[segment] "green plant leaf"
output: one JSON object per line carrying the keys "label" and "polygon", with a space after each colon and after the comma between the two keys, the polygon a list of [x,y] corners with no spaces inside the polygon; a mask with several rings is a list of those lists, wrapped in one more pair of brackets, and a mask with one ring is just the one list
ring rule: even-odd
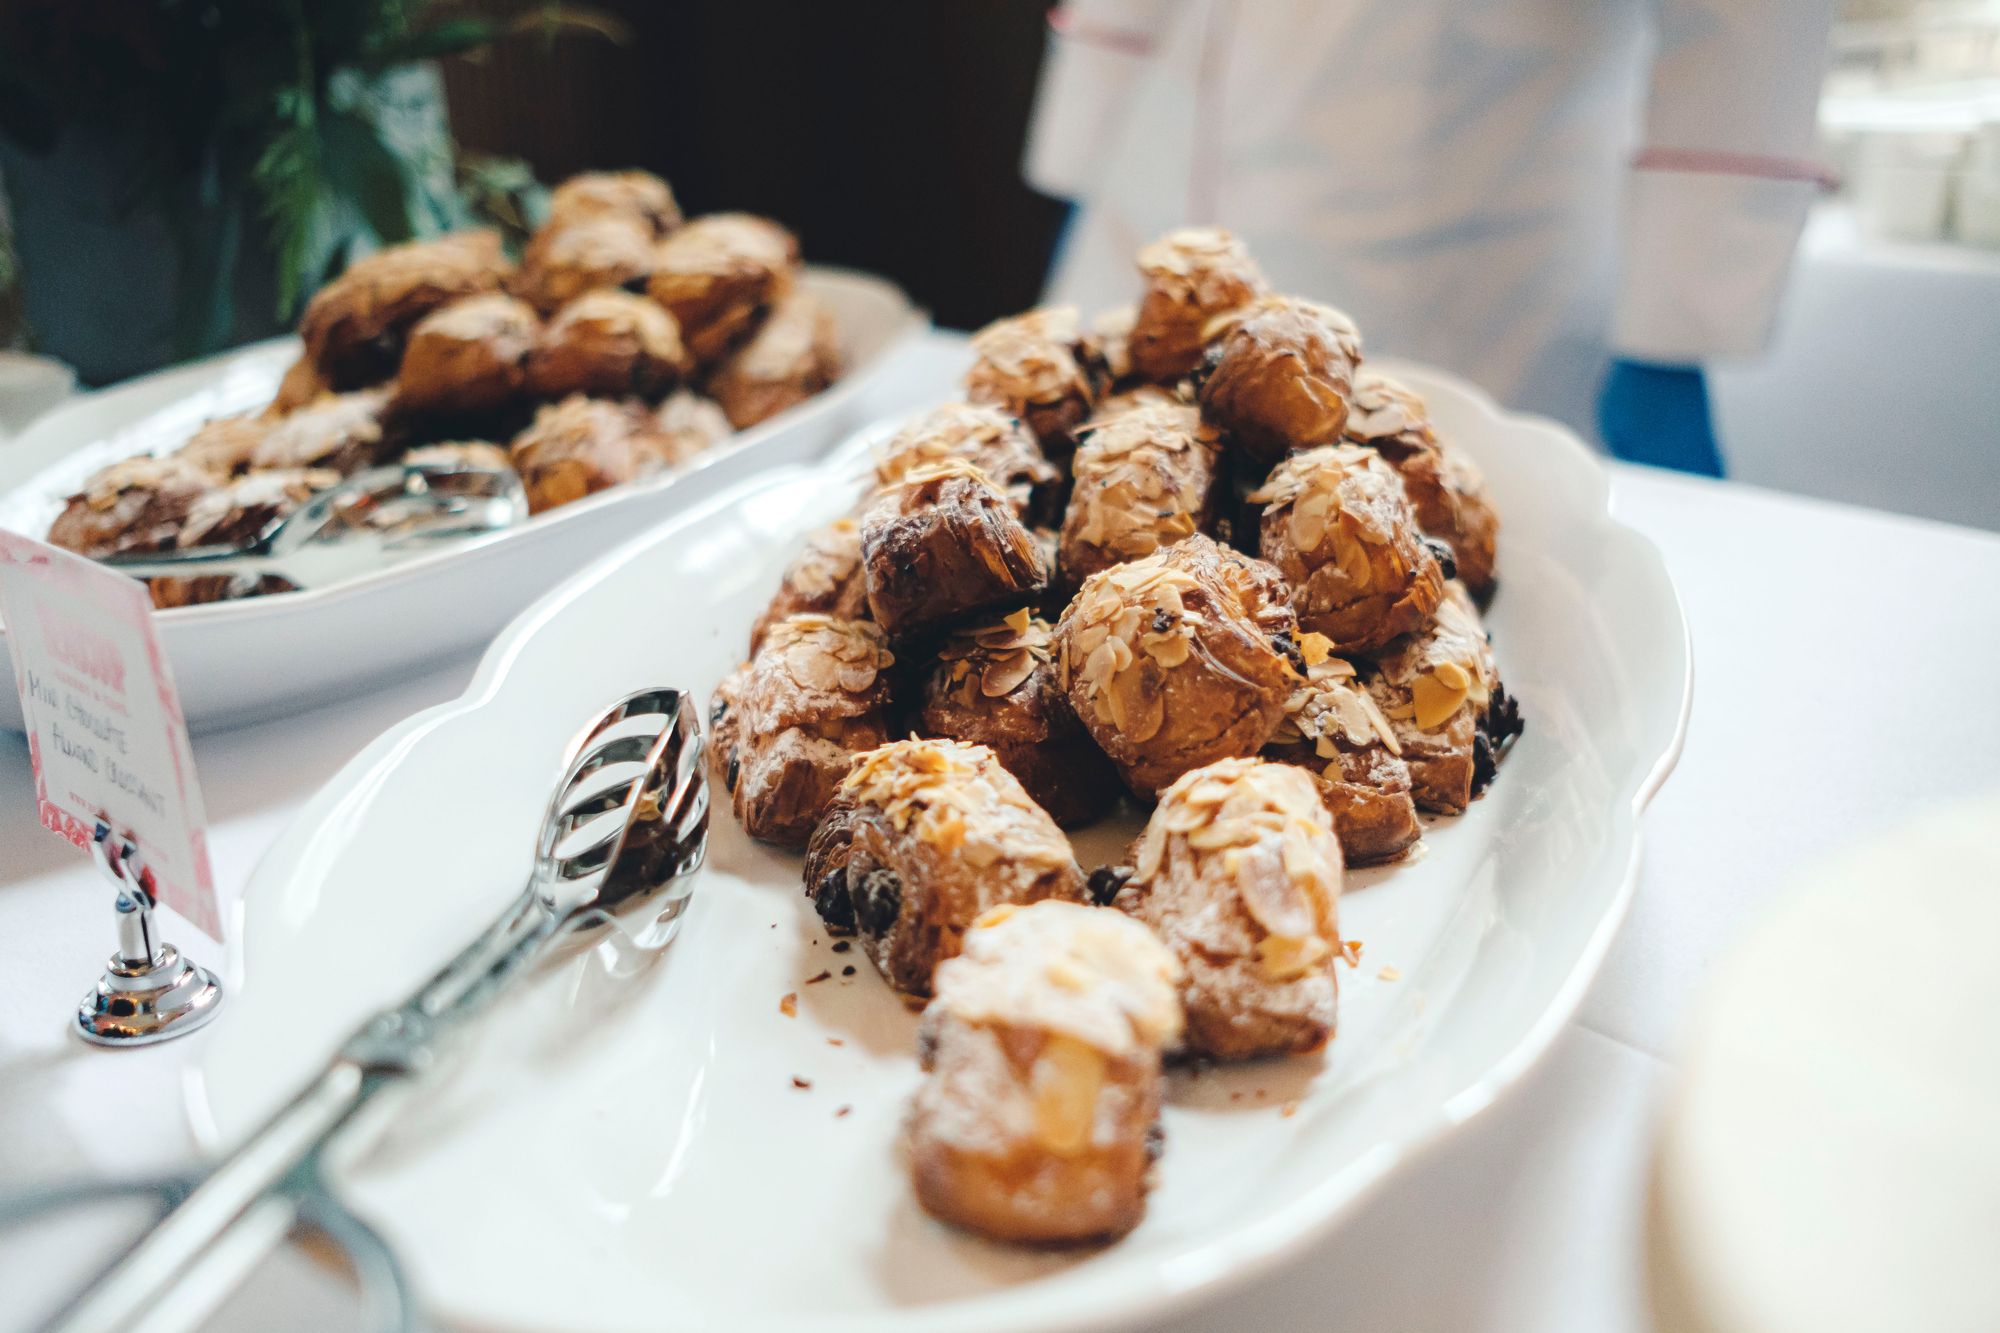
{"label": "green plant leaf", "polygon": [[326,182],[329,190],[344,199],[372,234],[365,238],[371,248],[397,243],[429,230],[428,217],[418,215],[408,163],[386,144],[377,124],[362,113],[330,107],[323,109],[321,123]]}
{"label": "green plant leaf", "polygon": [[380,67],[463,54],[487,45],[500,34],[500,27],[486,20],[475,18],[448,19],[431,26],[382,43],[370,53],[369,64]]}
{"label": "green plant leaf", "polygon": [[539,34],[545,42],[551,43],[562,32],[590,33],[616,45],[629,45],[633,38],[632,28],[621,17],[601,9],[557,3],[543,3],[517,16],[507,27],[511,33]]}

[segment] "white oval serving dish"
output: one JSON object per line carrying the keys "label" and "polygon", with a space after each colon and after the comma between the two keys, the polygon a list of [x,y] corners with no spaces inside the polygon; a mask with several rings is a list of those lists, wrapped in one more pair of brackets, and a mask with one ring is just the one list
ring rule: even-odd
{"label": "white oval serving dish", "polygon": [[[719,807],[707,869],[678,943],[651,968],[598,950],[550,971],[482,1030],[462,1067],[343,1179],[346,1196],[396,1244],[433,1314],[457,1327],[589,1331],[777,1327],[953,1330],[1127,1326],[1226,1288],[1298,1251],[1422,1146],[1476,1114],[1536,1060],[1577,1005],[1626,909],[1637,869],[1639,812],[1677,758],[1689,701],[1690,655],[1679,603],[1655,549],[1609,516],[1604,471],[1575,439],[1549,423],[1503,414],[1458,380],[1397,367],[1429,399],[1440,427],[1485,469],[1503,519],[1500,590],[1489,618],[1503,672],[1528,724],[1487,795],[1462,818],[1436,823],[1411,863],[1353,874],[1342,908],[1343,933],[1364,945],[1360,966],[1343,970],[1340,1033],[1324,1056],[1173,1077],[1161,1171],[1145,1223],[1117,1245],[1074,1254],[1013,1251],[950,1232],[915,1207],[897,1150],[898,1127],[916,1072],[912,1015],[856,952],[834,953],[799,886],[799,859],[750,843]],[[313,799],[255,872],[237,937],[236,992],[209,1037],[190,1091],[198,1130],[210,1148],[229,1144],[283,1099],[364,1015],[433,968],[514,892],[562,744],[602,701],[655,682],[706,691],[739,658],[748,628],[805,527],[841,513],[855,494],[853,447],[819,469],[771,473],[709,497],[546,596],[494,643],[466,695],[387,732]],[[1112,858],[1138,825],[1128,814],[1078,836],[1084,865]]]}
{"label": "white oval serving dish", "polygon": [[[532,601],[597,556],[670,514],[759,470],[814,459],[857,425],[857,398],[926,322],[896,286],[867,274],[811,267],[804,285],[831,307],[840,330],[847,372],[832,388],[706,452],[687,468],[587,497],[494,536],[439,551],[325,588],[169,610],[159,614],[160,632],[190,725],[198,730],[280,716],[358,690],[397,672],[483,643]],[[49,413],[0,451],[0,526],[40,537],[85,477],[115,459],[178,447],[202,421],[266,404],[298,349],[297,339],[282,337],[78,398]],[[18,698],[0,693],[0,728],[21,729]],[[11,675],[0,635],[0,675]]]}

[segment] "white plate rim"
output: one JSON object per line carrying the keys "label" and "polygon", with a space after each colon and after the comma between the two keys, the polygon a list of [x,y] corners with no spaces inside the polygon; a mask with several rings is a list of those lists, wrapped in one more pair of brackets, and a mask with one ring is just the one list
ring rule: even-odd
{"label": "white plate rim", "polygon": [[[1567,468],[1588,474],[1595,502],[1590,518],[1644,560],[1671,604],[1684,663],[1672,731],[1615,813],[1614,840],[1625,847],[1618,882],[1556,992],[1531,1024],[1472,1081],[1442,1101],[1404,1132],[1323,1179],[1274,1212],[1201,1244],[1176,1267],[1200,1269],[1193,1281],[1160,1282],[1061,1310],[1037,1309],[1034,1327],[1052,1332],[1135,1327],[1194,1303],[1205,1303],[1284,1264],[1327,1236],[1402,1169],[1433,1150],[1513,1088],[1538,1064],[1576,1012],[1631,908],[1643,849],[1640,816],[1674,770],[1684,748],[1693,699],[1694,665],[1692,637],[1678,590],[1655,543],[1618,519],[1611,506],[1610,477],[1602,462],[1570,430],[1542,416],[1506,411],[1483,390],[1456,376],[1423,366],[1422,378],[1451,387],[1507,429],[1536,431]],[[361,803],[404,752],[450,718],[482,708],[498,694],[517,656],[540,629],[571,603],[637,555],[736,499],[734,485],[613,548],[522,612],[489,646],[462,695],[412,715],[371,742],[304,804],[251,872],[251,883],[263,882],[270,867],[293,859],[334,824],[339,807]],[[924,1326],[945,1333],[980,1333],[1017,1324],[977,1298],[926,1309]],[[186,1073],[184,1100],[195,1137],[206,1152],[227,1146],[209,1114],[197,1065]],[[858,1330],[873,1327],[867,1316],[830,1315],[815,1319],[817,1328]],[[241,966],[240,900],[231,936],[232,973]],[[513,1325],[456,1321],[447,1309],[433,1315],[454,1327],[501,1329]],[[1394,375],[1397,364],[1384,357],[1378,365]],[[855,433],[854,439],[883,429],[879,423]]]}

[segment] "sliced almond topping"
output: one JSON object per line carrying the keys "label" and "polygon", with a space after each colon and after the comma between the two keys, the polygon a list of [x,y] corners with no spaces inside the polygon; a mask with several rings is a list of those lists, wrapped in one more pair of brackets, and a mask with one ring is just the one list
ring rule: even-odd
{"label": "sliced almond topping", "polygon": [[1203,851],[1217,851],[1231,847],[1254,836],[1254,831],[1243,829],[1233,821],[1211,819],[1185,834],[1189,847]]}
{"label": "sliced almond topping", "polygon": [[842,794],[877,807],[897,831],[913,829],[919,840],[960,856],[970,865],[982,869],[1007,858],[1009,867],[1030,874],[1074,862],[1069,845],[1030,801],[987,747],[939,739],[913,739],[880,746],[859,756],[840,785]]}
{"label": "sliced almond topping", "polygon": [[972,928],[979,929],[999,925],[1020,910],[1020,904],[1006,903],[988,909],[974,920]]}
{"label": "sliced almond topping", "polygon": [[1294,546],[1302,553],[1316,551],[1325,535],[1329,524],[1328,512],[1333,498],[1331,492],[1313,489],[1295,502],[1288,523],[1288,534]]}
{"label": "sliced almond topping", "polygon": [[1412,686],[1413,717],[1419,729],[1429,731],[1445,725],[1467,699],[1468,691],[1465,687],[1454,687],[1442,680],[1436,672],[1417,677]]}
{"label": "sliced almond topping", "polygon": [[1156,736],[1164,723],[1165,699],[1162,682],[1155,680],[1150,673],[1135,670],[1125,673],[1121,680],[1121,691],[1124,698],[1125,725],[1122,729],[1131,743],[1142,744]]}
{"label": "sliced almond topping", "polygon": [[987,666],[981,677],[981,693],[989,698],[1005,697],[1029,678],[1036,665],[1036,657],[1024,650],[994,661]]}
{"label": "sliced almond topping", "polygon": [[871,687],[877,674],[872,667],[848,666],[840,669],[836,674],[837,683],[843,691],[851,693],[863,693]]}
{"label": "sliced almond topping", "polygon": [[1186,662],[1191,654],[1191,641],[1185,634],[1174,633],[1166,635],[1150,635],[1141,640],[1141,645],[1162,668],[1171,669],[1179,666]]}
{"label": "sliced almond topping", "polygon": [[1247,856],[1234,878],[1238,894],[1252,918],[1273,936],[1292,938],[1312,936],[1316,924],[1312,905],[1299,882],[1300,876],[1262,855]]}
{"label": "sliced almond topping", "polygon": [[1100,718],[1108,721],[1120,733],[1127,732],[1127,720],[1123,693],[1113,688],[1106,688],[1099,693],[1097,699]]}
{"label": "sliced almond topping", "polygon": [[1090,973],[1078,965],[1074,959],[1058,955],[1045,965],[1045,974],[1051,983],[1065,990],[1080,992],[1088,988],[1093,979]]}
{"label": "sliced almond topping", "polygon": [[1150,822],[1141,839],[1135,859],[1135,878],[1143,881],[1152,879],[1159,871],[1163,861],[1167,831],[1156,822]]}
{"label": "sliced almond topping", "polygon": [[1359,540],[1350,540],[1341,544],[1338,554],[1337,563],[1342,573],[1356,590],[1366,590],[1375,585],[1369,545]]}
{"label": "sliced almond topping", "polygon": [[1062,1157],[1081,1153],[1090,1143],[1098,1099],[1104,1080],[1104,1056],[1094,1048],[1062,1033],[1050,1036],[1029,1074],[1036,1137],[1044,1147]]}
{"label": "sliced almond topping", "polygon": [[1376,735],[1393,755],[1401,756],[1402,752],[1401,746],[1389,721],[1373,698],[1372,694],[1365,690],[1359,690],[1358,694],[1359,702],[1368,714],[1371,725]]}
{"label": "sliced almond topping", "polygon": [[1260,972],[1271,981],[1283,981],[1296,979],[1309,973],[1330,956],[1332,951],[1325,941],[1316,935],[1285,937],[1272,935],[1257,942],[1256,956]]}

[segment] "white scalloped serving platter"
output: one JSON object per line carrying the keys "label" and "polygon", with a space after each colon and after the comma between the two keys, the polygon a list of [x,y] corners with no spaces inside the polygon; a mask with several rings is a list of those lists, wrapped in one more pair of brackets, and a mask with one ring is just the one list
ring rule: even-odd
{"label": "white scalloped serving platter", "polygon": [[[1473,1117],[1533,1064],[1577,1005],[1627,907],[1637,866],[1639,812],[1676,760],[1689,703],[1690,651],[1678,601],[1657,552],[1609,516],[1604,471],[1575,438],[1548,423],[1504,414],[1457,380],[1398,367],[1429,399],[1442,430],[1484,467],[1503,520],[1500,590],[1489,617],[1503,671],[1528,724],[1487,795],[1463,818],[1435,823],[1413,862],[1353,875],[1341,908],[1345,934],[1364,943],[1360,966],[1343,970],[1340,1033],[1324,1056],[1173,1077],[1159,1177],[1144,1224],[1116,1245],[1077,1254],[1014,1251],[950,1232],[914,1206],[898,1147],[899,1122],[916,1077],[914,1018],[854,952],[834,953],[800,890],[797,858],[751,844],[719,810],[709,864],[679,942],[651,967],[601,949],[554,968],[485,1027],[447,1084],[426,1095],[344,1179],[344,1192],[402,1253],[431,1312],[458,1327],[611,1333],[629,1330],[782,1327],[951,1330],[1128,1326],[1226,1288],[1300,1250],[1427,1143]],[[856,492],[853,448],[820,469],[770,473],[712,497],[622,548],[540,601],[495,642],[468,693],[385,734],[314,799],[261,865],[245,898],[235,993],[202,1057],[192,1101],[210,1146],[233,1142],[295,1088],[372,1006],[392,1000],[447,956],[514,892],[562,745],[602,702],[642,684],[680,684],[705,693],[738,658],[748,627],[806,528],[843,512]],[[1138,825],[1128,814],[1078,837],[1085,866],[1111,858]]]}

